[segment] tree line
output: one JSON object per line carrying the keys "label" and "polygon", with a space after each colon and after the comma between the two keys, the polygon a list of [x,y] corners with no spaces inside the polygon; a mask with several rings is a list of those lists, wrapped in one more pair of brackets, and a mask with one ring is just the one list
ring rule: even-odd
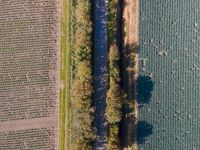
{"label": "tree line", "polygon": [[115,150],[119,150],[120,148],[119,132],[120,124],[122,117],[122,105],[125,99],[125,95],[120,85],[120,68],[119,64],[120,60],[120,52],[116,42],[117,42],[117,28],[119,16],[119,0],[109,0],[108,3],[108,28],[107,26],[108,34],[108,40],[109,56],[108,54],[109,60],[109,66],[108,64],[109,72],[109,88],[107,94],[107,98],[106,103],[107,101],[106,115],[108,123],[107,142],[107,149],[110,150],[114,149]]}
{"label": "tree line", "polygon": [[90,0],[74,0],[73,3],[75,9],[74,14],[73,24],[75,40],[72,51],[71,55],[73,64],[73,84],[72,105],[73,117],[72,122],[73,120],[72,135],[72,149],[81,150],[92,150],[94,139],[95,141],[95,131],[93,125],[94,116],[93,115],[94,111],[93,104],[93,88],[92,65],[91,59],[92,47],[92,43],[91,34],[92,30],[91,13],[91,5]]}
{"label": "tree line", "polygon": [[[92,35],[93,25],[91,19],[91,0],[73,0],[74,13],[72,23],[73,27],[74,45],[72,46],[71,55],[73,68],[72,70],[73,76],[72,87],[71,108],[73,112],[72,117],[72,149],[81,150],[93,150],[93,144],[96,138],[95,134],[95,130],[93,125],[94,117],[93,94],[93,86],[92,63]],[[108,55],[109,87],[107,93],[106,103],[107,103],[106,111],[106,115],[108,124],[107,137],[107,149],[120,150],[119,130],[119,126],[122,116],[122,105],[125,99],[125,95],[120,85],[120,69],[119,65],[120,57],[120,52],[116,42],[117,40],[117,24],[118,18],[119,0],[108,0],[108,20],[107,25],[108,35],[108,47],[109,51]]]}

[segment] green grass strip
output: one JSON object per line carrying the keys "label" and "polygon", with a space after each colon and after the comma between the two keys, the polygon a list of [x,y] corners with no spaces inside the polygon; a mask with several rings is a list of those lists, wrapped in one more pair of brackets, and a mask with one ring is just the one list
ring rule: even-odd
{"label": "green grass strip", "polygon": [[61,6],[62,6],[61,15],[61,23],[60,30],[61,34],[60,41],[60,78],[62,85],[63,83],[63,87],[64,88],[60,89],[60,131],[59,136],[60,134],[60,140],[59,149],[62,150],[66,150],[70,148],[66,146],[69,146],[69,138],[70,126],[69,128],[70,112],[69,108],[70,102],[70,75],[71,77],[70,68],[70,14],[71,0],[63,0]]}

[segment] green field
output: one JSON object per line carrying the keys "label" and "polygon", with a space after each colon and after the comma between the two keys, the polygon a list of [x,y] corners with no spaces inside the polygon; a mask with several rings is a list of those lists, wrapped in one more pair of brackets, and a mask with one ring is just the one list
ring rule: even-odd
{"label": "green field", "polygon": [[200,121],[199,117],[200,111],[200,88],[199,84],[200,66],[200,52],[199,48],[200,42],[200,32],[199,28],[200,24],[200,1],[194,0],[168,0],[164,1],[156,0],[152,1],[146,0],[141,0],[140,2],[139,51],[140,67],[138,82],[138,100],[140,104],[139,110],[138,133],[138,141],[139,149],[146,150],[200,150]]}

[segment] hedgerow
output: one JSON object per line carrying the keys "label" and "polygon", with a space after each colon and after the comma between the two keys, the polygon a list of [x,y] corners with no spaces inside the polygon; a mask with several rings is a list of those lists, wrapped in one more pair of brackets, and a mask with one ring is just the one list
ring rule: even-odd
{"label": "hedgerow", "polygon": [[75,8],[75,24],[74,28],[75,42],[74,49],[72,50],[73,66],[73,92],[72,105],[73,115],[72,142],[73,140],[72,148],[78,150],[92,150],[94,139],[95,141],[95,132],[93,126],[93,119],[94,121],[93,112],[94,112],[92,98],[93,91],[92,80],[93,80],[92,73],[91,59],[92,47],[91,49],[92,44],[91,40],[92,24],[90,19],[91,11],[91,7],[90,0],[77,0],[74,2]]}
{"label": "hedgerow", "polygon": [[120,83],[120,71],[119,67],[120,55],[119,48],[118,48],[116,43],[117,35],[117,31],[118,11],[119,0],[111,0],[109,1],[108,2],[108,37],[109,57],[109,88],[107,94],[107,98],[106,103],[107,101],[106,115],[108,123],[107,144],[107,149],[109,150],[113,149],[115,150],[119,150],[120,148],[119,133],[119,124],[121,120],[122,116],[122,104],[124,100],[124,94],[121,88]]}

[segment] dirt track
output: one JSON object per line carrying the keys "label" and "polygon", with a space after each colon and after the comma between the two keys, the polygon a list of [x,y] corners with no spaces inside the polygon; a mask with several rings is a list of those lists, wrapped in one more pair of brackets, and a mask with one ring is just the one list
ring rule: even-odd
{"label": "dirt track", "polygon": [[126,130],[124,134],[124,149],[129,150],[133,150],[137,149],[136,142],[137,117],[137,104],[135,92],[135,82],[137,78],[137,74],[138,66],[137,62],[138,56],[137,52],[138,42],[138,18],[139,10],[138,12],[139,4],[139,0],[124,0],[124,9],[123,13],[124,27],[123,25],[124,36],[123,65],[123,79],[125,92],[127,93],[127,98],[128,104],[125,109],[125,116],[123,126],[124,130]]}

